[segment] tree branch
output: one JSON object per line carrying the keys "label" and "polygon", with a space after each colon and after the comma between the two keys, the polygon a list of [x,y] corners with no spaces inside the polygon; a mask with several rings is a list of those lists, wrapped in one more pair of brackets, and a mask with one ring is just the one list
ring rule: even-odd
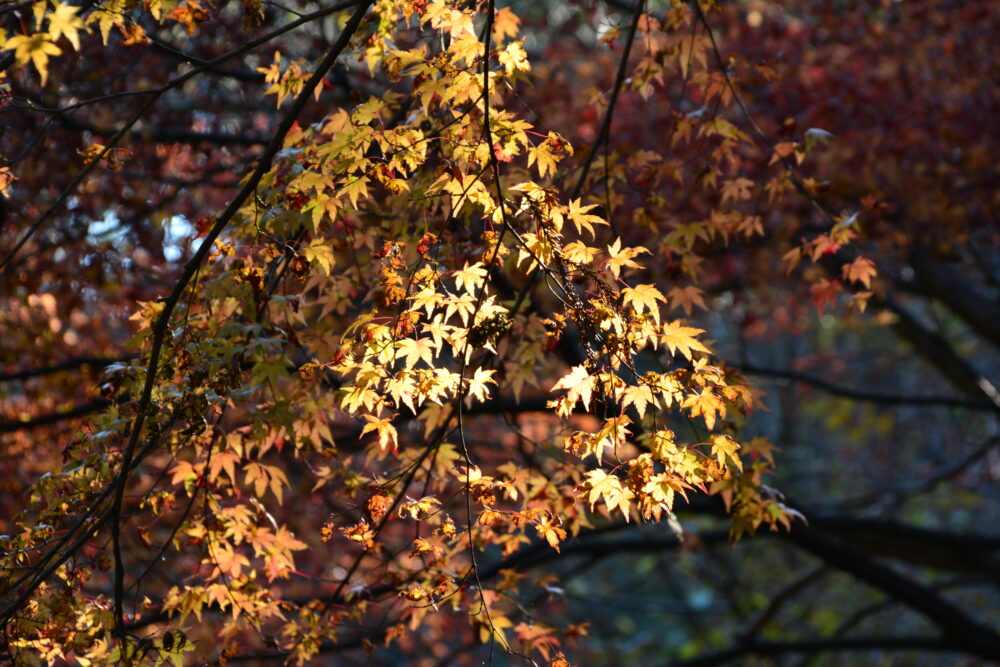
{"label": "tree branch", "polygon": [[921,582],[910,579],[814,527],[796,526],[787,536],[792,542],[831,565],[886,593],[927,618],[942,632],[941,649],[961,650],[989,660],[1000,660],[1000,636],[989,627],[978,622],[958,607]]}
{"label": "tree branch", "polygon": [[786,379],[816,387],[829,393],[851,399],[880,404],[893,405],[936,406],[960,408],[981,411],[992,411],[996,408],[988,399],[968,399],[939,396],[915,396],[879,393],[843,387],[827,381],[819,377],[792,370],[767,368],[751,364],[734,364],[733,367],[749,375]]}
{"label": "tree branch", "polygon": [[21,381],[65,371],[84,368],[103,369],[112,364],[126,362],[136,358],[134,354],[120,357],[75,357],[56,364],[30,369],[0,373],[0,382]]}
{"label": "tree branch", "polygon": [[901,337],[910,342],[921,355],[934,366],[960,390],[967,394],[989,400],[995,412],[1000,413],[1000,392],[991,382],[964,359],[958,355],[947,341],[937,334],[926,329],[917,318],[890,297],[872,299],[874,303],[891,311],[897,317],[893,327]]}
{"label": "tree branch", "polygon": [[785,655],[791,653],[815,652],[884,651],[917,650],[956,653],[965,651],[940,639],[933,639],[921,636],[898,637],[826,638],[783,642],[753,642],[739,645],[722,651],[685,660],[676,661],[669,663],[670,667],[707,667],[724,664],[751,655],[763,657]]}
{"label": "tree branch", "polygon": [[74,407],[69,410],[43,414],[24,421],[0,421],[0,434],[4,434],[51,425],[62,421],[79,418],[101,411],[110,405],[112,401],[105,399],[97,399]]}
{"label": "tree branch", "polygon": [[124,565],[121,549],[121,510],[126,482],[137,447],[145,418],[148,413],[160,357],[169,328],[170,319],[184,291],[207,257],[215,241],[257,187],[262,178],[270,168],[275,155],[280,151],[285,138],[320,81],[332,67],[349,42],[371,4],[370,0],[343,4],[346,6],[357,5],[356,11],[343,28],[340,35],[307,82],[285,115],[253,172],[235,197],[220,215],[193,257],[185,266],[184,271],[170,295],[165,299],[163,308],[153,328],[150,357],[143,389],[137,408],[137,417],[132,425],[121,468],[115,483],[116,490],[112,510],[112,538],[115,563],[114,580],[114,611],[116,632],[121,640],[125,638],[124,609]]}

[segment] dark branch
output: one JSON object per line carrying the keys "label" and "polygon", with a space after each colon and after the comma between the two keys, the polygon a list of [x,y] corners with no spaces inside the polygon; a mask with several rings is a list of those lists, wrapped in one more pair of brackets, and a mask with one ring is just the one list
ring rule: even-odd
{"label": "dark branch", "polygon": [[669,663],[671,667],[707,667],[729,663],[752,655],[761,657],[785,655],[791,653],[820,652],[895,651],[915,650],[956,653],[964,650],[942,640],[923,637],[864,637],[860,638],[820,638],[808,640],[781,642],[754,642],[740,645],[718,652],[686,660],[676,661]]}
{"label": "dark branch", "polygon": [[989,660],[1000,660],[1000,635],[971,617],[963,610],[921,582],[906,577],[815,527],[797,526],[788,534],[790,540],[832,566],[852,575],[871,586],[884,592],[927,618],[942,632],[942,649],[949,647],[953,650],[961,650]]}
{"label": "dark branch", "polygon": [[934,366],[960,390],[966,394],[990,401],[994,411],[1000,413],[1000,393],[992,383],[954,350],[952,346],[941,336],[927,329],[917,318],[895,301],[888,297],[883,299],[874,299],[873,302],[891,311],[897,318],[893,327],[900,336],[912,344],[916,351]]}
{"label": "dark branch", "polygon": [[738,364],[733,367],[749,375],[786,379],[816,387],[831,394],[861,401],[890,405],[939,406],[960,408],[972,410],[993,411],[995,408],[989,400],[956,398],[940,396],[913,396],[872,392],[839,386],[815,376],[791,370],[766,368],[752,364]]}
{"label": "dark branch", "polygon": [[102,369],[112,364],[126,362],[136,357],[133,356],[124,356],[119,358],[107,357],[76,357],[53,365],[4,373],[0,373],[0,382],[21,381],[65,371],[74,370],[83,368]]}
{"label": "dark branch", "polygon": [[104,399],[99,399],[73,407],[69,410],[44,414],[25,421],[0,421],[0,434],[4,434],[46,426],[69,420],[83,417],[101,411],[110,405],[111,401]]}

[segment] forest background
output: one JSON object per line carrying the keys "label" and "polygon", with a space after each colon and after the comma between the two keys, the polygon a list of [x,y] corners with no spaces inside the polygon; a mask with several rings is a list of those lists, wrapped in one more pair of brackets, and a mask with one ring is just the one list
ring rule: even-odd
{"label": "forest background", "polygon": [[1000,474],[1000,255],[996,158],[1000,11],[988,1],[766,2],[351,0],[339,3],[177,0],[30,0],[0,4],[0,655],[15,664],[280,664],[896,664],[1000,661],[998,485]]}

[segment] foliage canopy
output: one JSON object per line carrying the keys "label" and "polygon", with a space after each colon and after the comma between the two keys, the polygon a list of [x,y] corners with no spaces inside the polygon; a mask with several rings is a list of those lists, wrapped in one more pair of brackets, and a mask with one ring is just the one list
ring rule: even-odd
{"label": "foliage canopy", "polygon": [[[727,520],[726,540],[776,530],[825,563],[884,590],[937,626],[941,639],[891,637],[870,647],[961,650],[986,659],[1000,657],[1000,636],[928,587],[872,560],[819,515],[815,528],[770,483],[778,448],[751,421],[767,406],[744,340],[814,327],[893,327],[962,394],[911,399],[984,416],[967,432],[989,436],[952,478],[992,453],[1000,398],[988,375],[895,298],[891,279],[906,256],[911,290],[945,302],[959,326],[980,338],[961,349],[973,358],[999,341],[996,299],[959,297],[976,215],[990,215],[975,181],[965,209],[956,212],[949,189],[978,171],[996,172],[973,140],[952,162],[920,162],[913,179],[900,184],[910,142],[885,129],[880,160],[808,99],[829,72],[787,67],[767,57],[768,40],[807,55],[800,29],[763,3],[721,7],[713,2],[550,2],[496,7],[494,0],[349,0],[324,6],[164,0],[34,1],[2,7],[3,110],[24,132],[2,146],[3,246],[4,463],[15,474],[3,497],[0,590],[4,650],[14,663],[310,662],[331,651],[360,662],[377,654],[452,663],[501,652],[540,664],[566,665],[602,619],[566,616],[558,565],[573,556],[630,549],[601,535],[645,526],[640,550],[697,549],[674,512]],[[940,226],[893,234],[892,222],[906,207]],[[877,3],[852,10],[871,23],[913,20]],[[953,19],[943,20],[928,49],[948,44]],[[987,267],[997,263],[995,247],[980,254]]]}

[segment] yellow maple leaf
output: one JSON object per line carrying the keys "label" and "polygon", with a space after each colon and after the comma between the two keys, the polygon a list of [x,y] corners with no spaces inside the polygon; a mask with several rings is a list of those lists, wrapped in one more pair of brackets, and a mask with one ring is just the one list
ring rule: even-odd
{"label": "yellow maple leaf", "polygon": [[53,12],[48,15],[49,25],[49,35],[54,43],[62,36],[65,36],[78,52],[80,48],[79,33],[81,29],[86,30],[83,20],[76,15],[80,8],[60,3]]}
{"label": "yellow maple leaf", "polygon": [[481,262],[477,262],[470,266],[467,262],[461,270],[456,270],[453,274],[458,289],[463,290],[471,294],[476,294],[481,284],[483,284],[488,273]]}
{"label": "yellow maple leaf", "polygon": [[595,384],[596,378],[590,375],[586,368],[581,365],[572,368],[569,374],[560,379],[552,388],[552,391],[567,390],[566,402],[572,407],[578,400],[582,402],[585,409],[589,409],[592,394]]}
{"label": "yellow maple leaf", "polygon": [[570,201],[565,214],[567,218],[575,224],[577,228],[581,233],[585,230],[589,232],[592,239],[595,235],[594,224],[607,226],[608,224],[604,219],[597,215],[590,214],[589,211],[597,207],[597,204],[582,206],[579,198]]}
{"label": "yellow maple leaf", "polygon": [[621,480],[617,476],[607,474],[603,469],[596,469],[586,473],[587,480],[584,484],[589,491],[588,498],[592,511],[599,498],[603,500],[609,511],[620,510],[624,516],[627,523],[629,521],[630,501],[634,495],[632,491],[622,486]]}
{"label": "yellow maple leaf", "polygon": [[468,395],[470,399],[474,398],[482,402],[488,401],[489,396],[489,390],[488,383],[496,384],[492,377],[497,372],[494,370],[488,370],[481,368],[477,368],[473,377],[468,380]]}
{"label": "yellow maple leaf", "polygon": [[535,527],[539,535],[545,539],[550,546],[558,552],[560,552],[559,543],[567,538],[567,532],[562,528],[548,520],[543,518],[538,523]]}
{"label": "yellow maple leaf", "polygon": [[380,419],[371,415],[362,415],[368,422],[361,431],[361,435],[374,431],[378,434],[380,449],[384,451],[391,443],[394,453],[398,448],[398,434],[395,428],[391,423],[392,417]]}
{"label": "yellow maple leaf", "polygon": [[734,439],[727,435],[723,434],[713,435],[711,448],[712,452],[721,466],[725,467],[727,457],[742,472],[743,468],[741,459],[737,453],[741,446]]}
{"label": "yellow maple leaf", "polygon": [[726,414],[725,406],[722,400],[708,387],[704,387],[699,394],[691,394],[683,402],[682,407],[688,410],[692,418],[702,416],[709,430],[713,429],[717,418],[717,413],[720,418],[725,418]]}
{"label": "yellow maple leaf", "polygon": [[473,66],[478,58],[483,55],[484,51],[483,45],[476,35],[463,32],[456,37],[448,48],[449,52],[454,54],[454,62],[458,62],[464,60],[469,67]]}
{"label": "yellow maple leaf", "polygon": [[404,358],[404,363],[407,368],[414,368],[418,361],[423,360],[429,366],[433,366],[434,357],[437,349],[430,338],[419,339],[405,338],[397,342],[396,359]]}
{"label": "yellow maple leaf", "polygon": [[569,262],[586,266],[590,265],[594,259],[599,253],[599,249],[593,248],[586,245],[579,241],[574,241],[563,246],[562,251],[563,259]]}
{"label": "yellow maple leaf", "polygon": [[499,44],[507,37],[516,37],[518,33],[521,20],[511,11],[509,7],[504,7],[497,10],[494,17],[494,41]]}
{"label": "yellow maple leaf", "polygon": [[613,274],[615,278],[619,278],[623,268],[642,268],[633,258],[642,253],[650,254],[649,250],[642,246],[638,246],[630,248],[622,248],[621,242],[621,238],[616,238],[614,242],[607,247],[609,258],[606,262],[607,269]]}
{"label": "yellow maple leaf", "polygon": [[542,141],[536,146],[530,146],[527,148],[528,160],[528,166],[536,165],[537,170],[540,178],[545,178],[547,173],[555,174],[558,158],[551,152],[548,141]]}
{"label": "yellow maple leaf", "polygon": [[692,359],[692,351],[710,353],[710,350],[694,337],[704,333],[705,330],[683,326],[680,320],[664,324],[658,341],[667,346],[672,355],[679,351],[686,359]]}
{"label": "yellow maple leaf", "polygon": [[508,44],[506,48],[497,54],[498,61],[504,66],[506,74],[509,76],[518,71],[526,72],[530,70],[530,65],[522,41],[515,41]]}
{"label": "yellow maple leaf", "polygon": [[647,311],[651,313],[657,325],[660,323],[660,312],[656,301],[666,302],[667,300],[660,291],[651,284],[639,284],[634,288],[628,287],[622,288],[622,297],[624,305],[630,305],[637,315]]}
{"label": "yellow maple leaf", "polygon": [[48,35],[44,33],[37,33],[29,36],[19,35],[9,38],[4,46],[4,50],[13,50],[17,65],[24,65],[29,61],[33,63],[40,76],[43,87],[47,80],[49,56],[59,55],[62,53],[61,49],[48,39]]}
{"label": "yellow maple leaf", "polygon": [[635,386],[630,386],[625,389],[622,396],[622,404],[624,408],[630,405],[634,406],[638,413],[640,418],[644,417],[647,405],[652,403],[655,407],[657,402],[651,388],[646,384]]}

